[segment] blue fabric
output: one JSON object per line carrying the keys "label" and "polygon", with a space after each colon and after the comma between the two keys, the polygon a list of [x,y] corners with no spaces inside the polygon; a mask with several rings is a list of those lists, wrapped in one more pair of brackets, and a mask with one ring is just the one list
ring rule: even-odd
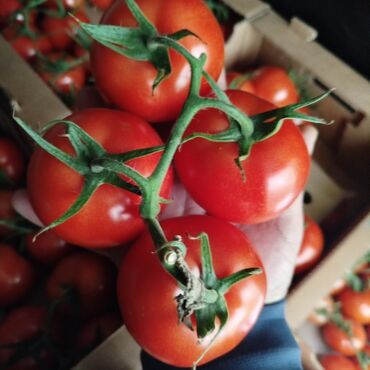
{"label": "blue fabric", "polygon": [[[282,300],[281,302],[265,306],[254,328],[237,348],[224,356],[202,366],[197,367],[201,370],[302,370],[300,350],[286,322],[284,312],[285,304]],[[171,370],[180,369],[162,363],[154,359],[143,351],[141,357],[143,370]]]}

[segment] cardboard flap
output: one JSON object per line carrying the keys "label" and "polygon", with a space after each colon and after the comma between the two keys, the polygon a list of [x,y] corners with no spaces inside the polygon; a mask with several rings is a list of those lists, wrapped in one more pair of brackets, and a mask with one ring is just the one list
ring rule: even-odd
{"label": "cardboard flap", "polygon": [[270,5],[263,2],[259,0],[223,0],[229,6],[236,12],[240,14],[245,17],[249,21],[253,21],[263,16],[269,12],[271,8]]}

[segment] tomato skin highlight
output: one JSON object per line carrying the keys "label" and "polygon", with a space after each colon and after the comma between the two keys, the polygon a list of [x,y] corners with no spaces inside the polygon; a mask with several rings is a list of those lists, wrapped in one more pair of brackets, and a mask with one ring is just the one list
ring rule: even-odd
{"label": "tomato skin highlight", "polygon": [[324,355],[320,357],[320,362],[324,368],[324,370],[356,370],[355,366],[350,360],[343,356],[338,354],[327,354],[329,355]]}
{"label": "tomato skin highlight", "polygon": [[305,214],[305,225],[304,234],[299,253],[297,257],[296,262],[295,273],[301,273],[313,267],[318,261],[323,251],[324,245],[324,237],[322,231],[317,223]]}
{"label": "tomato skin highlight", "polygon": [[[157,72],[151,63],[131,60],[95,42],[92,47],[91,58],[92,72],[96,80],[97,87],[101,94],[110,102],[121,109],[129,111],[138,115],[150,122],[161,122],[173,120],[177,118],[188,95],[191,75],[189,63],[180,55],[172,49],[169,52],[172,70],[170,75],[153,92],[152,88]],[[158,30],[160,34],[170,34],[183,29],[187,29],[198,35],[199,39],[193,36],[188,36],[179,41],[184,46],[195,56],[200,56],[202,52],[207,54],[207,59],[204,68],[216,81],[222,71],[224,56],[224,42],[222,32],[216,19],[203,1],[199,0],[178,0],[174,1],[158,0],[138,0],[137,4]],[[102,24],[120,25],[130,27],[136,26],[136,22],[123,1],[116,1],[106,12],[101,20]],[[210,93],[210,87],[203,78],[201,88],[201,95]]]}
{"label": "tomato skin highlight", "polygon": [[[144,224],[139,212],[141,197],[125,190],[108,184],[102,184],[80,211],[80,212],[53,230],[58,236],[72,244],[93,248],[101,248],[120,245],[133,240],[144,229]],[[62,215],[74,202],[81,191],[84,181],[82,176],[39,148],[37,148],[31,158],[28,170],[28,189],[32,206],[44,224],[48,225]],[[121,153],[136,149],[162,145],[162,141],[152,127],[141,119],[128,113],[107,109],[87,109],[75,113],[67,119],[75,122],[100,143],[110,153]],[[161,154],[156,153],[126,162],[146,177],[151,175],[159,161]],[[74,150],[68,140],[60,136],[66,129],[62,126],[58,125],[48,132],[45,137],[49,141],[66,152],[73,154]],[[166,177],[160,193],[162,197],[169,198],[172,185],[172,169]]]}
{"label": "tomato skin highlight", "polygon": [[344,315],[362,324],[370,324],[370,288],[363,292],[357,292],[353,290],[349,287],[347,287],[339,293],[338,299],[341,303],[341,309]]}
{"label": "tomato skin highlight", "polygon": [[[113,264],[105,257],[96,254],[84,252],[76,252],[65,257],[58,263],[49,277],[46,286],[47,296],[52,300],[62,296],[65,288],[71,288],[77,296],[80,311],[82,315],[90,317],[111,309],[115,299],[114,293],[116,278],[116,270]],[[71,310],[71,302],[60,305],[60,310],[69,313]]]}
{"label": "tomato skin highlight", "polygon": [[[253,145],[250,155],[242,164],[246,178],[245,182],[240,170],[235,163],[239,150],[237,143],[216,143],[201,139],[195,139],[183,144],[175,157],[175,166],[181,181],[194,200],[210,214],[232,222],[252,224],[267,221],[276,217],[289,207],[304,188],[309,173],[310,159],[304,140],[299,130],[289,119],[274,136]],[[224,114],[214,109],[208,109],[199,112],[192,121],[184,136],[185,137],[194,132],[216,133],[223,131],[229,127],[229,122]],[[242,91],[228,90],[227,94],[233,104],[249,115],[254,115],[274,108],[271,104],[257,97]]]}
{"label": "tomato skin highlight", "polygon": [[[123,259],[118,280],[118,298],[123,318],[128,330],[143,349],[162,362],[181,367],[190,367],[205,349],[206,344],[198,344],[196,333],[178,322],[176,305],[174,297],[181,292],[176,282],[163,268],[154,252],[154,245],[147,231],[134,244]],[[209,237],[215,271],[218,278],[225,277],[244,268],[263,267],[251,244],[243,233],[232,225],[210,216],[186,216],[163,221],[161,224],[168,239],[173,239],[174,235],[181,235],[187,248],[186,261],[194,273],[200,270],[200,240],[190,240],[188,236],[196,236],[205,231]],[[234,348],[248,333],[256,321],[263,306],[266,289],[266,279],[264,273],[244,279],[235,284],[225,296],[229,312],[229,320],[201,363],[205,363],[224,354]]]}
{"label": "tomato skin highlight", "polygon": [[15,303],[25,296],[28,293],[32,286],[34,281],[34,271],[31,264],[24,258],[15,251],[14,247],[4,244],[0,244],[0,306],[2,307],[11,305]]}
{"label": "tomato skin highlight", "polygon": [[353,337],[351,338],[343,331],[334,324],[329,322],[322,327],[322,334],[325,341],[331,348],[340,353],[347,356],[352,356],[356,354],[356,352],[361,351],[365,347],[366,343],[366,333],[362,325],[354,321],[348,320],[352,329]]}

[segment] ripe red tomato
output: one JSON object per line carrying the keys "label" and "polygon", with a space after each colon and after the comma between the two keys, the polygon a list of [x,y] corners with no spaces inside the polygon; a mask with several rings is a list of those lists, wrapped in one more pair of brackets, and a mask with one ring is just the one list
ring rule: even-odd
{"label": "ripe red tomato", "polygon": [[49,299],[55,299],[62,296],[66,288],[72,289],[73,296],[77,294],[77,302],[68,302],[60,306],[61,310],[67,312],[72,312],[73,303],[77,303],[79,311],[82,315],[91,316],[105,312],[111,308],[115,300],[116,270],[115,266],[105,257],[96,254],[84,252],[76,252],[65,257],[58,263],[49,277],[47,282],[46,289]]}
{"label": "ripe red tomato", "polygon": [[230,84],[234,83],[235,84],[237,78],[239,78],[243,75],[241,73],[231,71],[233,72],[228,72],[226,77],[227,81],[227,85],[229,89],[235,89],[247,92],[255,95],[255,89],[253,85],[250,80],[246,79],[247,80],[241,80],[239,84],[238,82],[235,87],[230,87]]}
{"label": "ripe red tomato", "polygon": [[106,10],[113,4],[114,0],[90,0],[91,4],[96,7],[102,10]]}
{"label": "ripe red tomato", "polygon": [[1,28],[9,21],[9,17],[16,11],[22,8],[22,4],[20,0],[0,0],[0,28]]}
{"label": "ripe red tomato", "polygon": [[297,257],[296,262],[295,273],[301,273],[308,270],[315,265],[318,261],[323,251],[324,245],[324,237],[322,231],[317,223],[305,214],[305,226],[303,238],[298,256]]}
{"label": "ripe red tomato", "polygon": [[352,331],[352,339],[346,333],[333,323],[329,323],[325,324],[322,328],[322,332],[324,340],[330,347],[338,352],[347,356],[351,356],[356,354],[356,352],[361,351],[365,347],[366,343],[366,333],[364,327],[360,324],[356,322],[351,320],[347,320],[350,324]]}
{"label": "ripe red tomato", "polygon": [[17,184],[22,178],[24,174],[25,170],[25,166],[24,159],[22,153],[17,145],[11,140],[5,137],[0,137],[0,171],[4,172],[5,176]]}
{"label": "ripe red tomato", "polygon": [[[84,6],[85,0],[63,0],[62,2],[66,10],[75,10]],[[48,0],[42,5],[44,5],[50,8],[57,8],[58,2],[57,4],[57,0]]]}
{"label": "ripe red tomato", "polygon": [[0,244],[0,306],[2,307],[14,304],[26,295],[32,286],[34,279],[34,272],[31,264],[15,251],[14,247],[4,244]]}
{"label": "ripe red tomato", "polygon": [[[92,72],[95,78],[98,89],[106,99],[120,108],[136,114],[151,122],[169,121],[177,118],[188,95],[191,74],[188,62],[176,52],[172,50],[169,52],[172,70],[171,75],[160,84],[153,93],[152,86],[158,73],[151,63],[131,60],[95,42],[92,48],[91,58]],[[206,53],[208,57],[204,68],[216,81],[223,67],[224,51],[224,43],[221,29],[215,17],[202,0],[179,0],[175,1],[157,0],[138,0],[137,4],[161,34],[170,34],[183,29],[189,30],[199,37],[189,36],[182,39],[180,43],[196,56]],[[136,22],[123,1],[117,1],[107,10],[102,19],[101,23],[134,27]],[[211,90],[204,79],[201,88],[201,93],[206,94]]]}
{"label": "ripe red tomato", "polygon": [[[150,234],[146,232],[135,243],[123,259],[118,280],[118,298],[123,318],[128,330],[143,349],[161,361],[178,367],[190,367],[205,349],[207,341],[199,343],[195,332],[190,330],[185,324],[179,324],[175,300],[180,291],[178,284],[163,268],[156,254]],[[181,235],[187,248],[186,261],[195,274],[201,269],[200,240],[189,239],[189,236],[196,236],[203,232],[207,233],[209,237],[215,271],[218,278],[223,278],[241,269],[255,267],[263,267],[251,244],[243,233],[232,225],[210,216],[188,216],[165,220],[161,224],[168,239],[173,239],[175,235]],[[229,320],[205,356],[201,363],[207,362],[233,349],[248,333],[256,321],[263,305],[266,287],[265,274],[260,274],[241,281],[234,285],[225,296],[228,306]]]}
{"label": "ripe red tomato", "polygon": [[[0,220],[8,221],[15,217],[16,215],[12,205],[12,200],[14,192],[12,191],[4,190],[0,190]],[[0,226],[0,236],[4,236],[10,233],[11,233],[11,229],[5,226]]]}
{"label": "ripe red tomato", "polygon": [[[242,164],[246,178],[245,182],[240,170],[235,163],[239,150],[238,143],[216,143],[201,139],[195,139],[184,144],[175,156],[175,163],[177,172],[182,182],[195,201],[209,213],[232,222],[247,223],[259,223],[276,217],[284,210],[289,207],[303,189],[307,179],[309,171],[310,160],[304,140],[298,128],[290,121],[286,121],[278,132],[272,137],[253,145],[250,155]],[[199,112],[195,117],[184,136],[196,132],[215,133],[223,131],[229,127],[228,118],[215,109],[208,109]],[[232,103],[251,116],[274,108],[271,104],[248,93],[230,89],[227,93]]]}
{"label": "ripe red tomato", "polygon": [[[0,346],[5,344],[18,343],[31,339],[41,332],[44,326],[46,315],[46,311],[44,307],[36,306],[22,306],[11,311],[0,324]],[[15,351],[15,349],[0,349],[0,365],[3,365],[12,355]]]}
{"label": "ripe red tomato", "polygon": [[324,370],[356,370],[356,368],[352,362],[348,359],[342,355],[336,354],[330,354],[326,355],[320,356],[320,362],[324,368]]}
{"label": "ripe red tomato", "polygon": [[316,310],[323,309],[324,309],[329,312],[332,313],[334,309],[334,301],[332,297],[328,296],[323,298],[315,305],[314,311],[309,315],[308,320],[315,325],[321,326],[322,325],[328,322],[330,320],[324,315],[320,315],[320,314],[316,312]]}
{"label": "ripe red tomato", "polygon": [[362,292],[357,292],[353,290],[349,287],[347,287],[339,293],[338,299],[341,304],[341,309],[344,315],[362,324],[370,324],[370,288]]}
{"label": "ripe red tomato", "polygon": [[[80,212],[53,230],[62,238],[72,244],[96,248],[114,246],[129,242],[137,236],[145,227],[139,213],[139,208],[141,197],[120,188],[107,184],[100,186]],[[49,224],[63,214],[74,202],[81,191],[84,181],[82,176],[42,150],[37,148],[31,158],[28,171],[28,189],[32,206],[45,225]],[[81,126],[85,131],[99,142],[110,153],[121,153],[136,149],[162,145],[162,141],[152,127],[144,121],[128,113],[106,109],[88,109],[76,113],[67,118]],[[157,153],[126,162],[146,177],[150,176],[158,163],[161,153]],[[71,154],[75,153],[68,140],[60,135],[66,130],[63,126],[56,126],[45,135],[46,139],[62,150]],[[168,199],[172,186],[172,171],[169,171],[162,187],[161,196]]]}
{"label": "ripe red tomato", "polygon": [[77,338],[76,343],[76,348],[79,350],[91,350],[95,346],[101,343],[122,326],[122,320],[118,314],[112,313],[108,313],[103,316],[95,318],[87,322],[83,327]]}
{"label": "ripe red tomato", "polygon": [[[75,34],[78,27],[77,22],[70,16],[68,15],[63,18],[48,16],[44,18],[42,25],[42,29],[49,39],[52,45],[55,50],[66,51],[72,46],[74,41],[72,35]],[[79,10],[73,15],[81,21],[86,23],[90,22],[90,21],[86,14],[81,10]]]}
{"label": "ripe red tomato", "polygon": [[285,70],[281,68],[272,66],[265,66],[253,71],[250,81],[254,88],[254,93],[259,97],[270,102],[279,107],[291,104],[297,103],[299,99],[299,94],[293,82],[289,77]]}
{"label": "ripe red tomato", "polygon": [[72,247],[63,240],[57,236],[54,232],[49,230],[41,234],[34,240],[35,233],[27,235],[26,240],[26,248],[28,252],[36,261],[46,264],[53,264],[57,262],[62,258],[72,251]]}
{"label": "ripe red tomato", "polygon": [[[68,95],[77,93],[85,85],[86,79],[86,70],[84,64],[81,64],[66,71],[58,73],[51,72],[41,68],[39,68],[39,75],[45,82],[50,84],[56,92]],[[48,58],[52,61],[62,60],[66,62],[73,62],[73,58],[69,56],[64,56],[60,53],[53,53],[48,55]]]}

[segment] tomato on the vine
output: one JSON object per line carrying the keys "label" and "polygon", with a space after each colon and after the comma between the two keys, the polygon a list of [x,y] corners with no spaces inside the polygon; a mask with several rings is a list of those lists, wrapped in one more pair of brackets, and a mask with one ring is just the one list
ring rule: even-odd
{"label": "tomato on the vine", "polygon": [[[179,324],[175,298],[181,291],[175,279],[165,271],[158,258],[150,235],[147,231],[134,244],[123,259],[118,280],[118,298],[123,318],[128,330],[143,349],[161,361],[175,366],[190,367],[206,348],[208,340],[199,343],[196,332],[191,330],[184,324]],[[162,221],[161,225],[167,238],[171,240],[178,235],[182,237],[187,249],[185,260],[189,266],[190,270],[196,274],[201,270],[201,262],[200,241],[193,238],[204,232],[208,234],[214,267],[217,278],[223,278],[244,268],[263,267],[251,244],[243,233],[231,224],[209,216],[187,216]],[[265,274],[250,277],[235,284],[225,295],[228,307],[229,319],[200,364],[210,361],[233,349],[248,333],[256,321],[264,302],[266,286]]]}
{"label": "tomato on the vine", "polygon": [[[241,163],[245,176],[235,162],[239,154],[239,148],[237,143],[225,143],[213,142],[199,138],[186,142],[177,153],[175,159],[176,170],[183,184],[195,201],[209,213],[232,222],[247,223],[253,224],[266,221],[276,217],[289,207],[303,189],[309,173],[310,160],[306,145],[299,130],[291,121],[287,119],[276,134],[266,140],[253,144],[249,157]],[[215,109],[207,109],[199,112],[194,118],[186,132],[184,137],[196,132],[212,134],[224,131],[230,124],[225,114],[221,113]],[[275,108],[271,104],[253,95],[238,90],[228,90],[227,94],[233,104],[249,115],[253,115],[270,110]]]}
{"label": "tomato on the vine", "polygon": [[90,0],[90,3],[94,6],[102,10],[106,10],[113,4],[114,0]]}
{"label": "tomato on the vine", "polygon": [[[150,62],[131,60],[95,42],[92,47],[91,58],[92,72],[95,78],[98,89],[107,100],[122,109],[136,114],[151,122],[169,121],[177,118],[189,93],[190,79],[191,73],[189,64],[184,57],[173,50],[169,50],[171,65],[171,74],[152,92],[152,86],[158,72]],[[216,81],[221,72],[224,58],[224,42],[222,32],[215,17],[202,0],[180,0],[176,1],[154,0],[138,0],[137,4],[146,16],[158,30],[160,34],[170,34],[186,29],[198,36],[188,36],[178,41],[194,55],[198,57],[203,53],[207,54],[207,59],[204,68]],[[123,1],[117,1],[107,10],[100,23],[130,27],[134,27],[137,23]],[[206,94],[210,91],[210,87],[203,78],[201,86],[201,93]]]}
{"label": "tomato on the vine", "polygon": [[70,313],[75,306],[82,315],[89,316],[96,315],[111,309],[115,300],[116,268],[107,258],[96,254],[84,252],[76,252],[63,258],[56,266],[47,281],[46,289],[49,299],[58,299],[67,293],[66,302],[60,305],[60,310]]}
{"label": "tomato on the vine", "polygon": [[347,356],[351,356],[362,350],[366,344],[366,333],[362,325],[354,321],[350,320],[345,320],[348,322],[350,330],[352,333],[351,337],[342,329],[335,324],[331,322],[325,324],[322,328],[322,334],[325,341],[331,348]]}
{"label": "tomato on the vine", "polygon": [[32,286],[34,279],[34,271],[31,264],[23,257],[15,251],[14,247],[4,244],[0,244],[0,306],[2,307],[11,305],[17,302],[27,294]]}
{"label": "tomato on the vine", "polygon": [[308,270],[315,265],[318,261],[323,251],[324,245],[324,238],[323,233],[318,224],[312,219],[309,216],[305,215],[305,219],[304,232],[303,239],[301,244],[299,253],[296,260],[295,273],[301,273]]}
{"label": "tomato on the vine", "polygon": [[250,80],[246,78],[244,79],[242,74],[238,72],[232,71],[227,73],[226,77],[228,89],[235,89],[247,92],[255,95],[255,89],[253,85]]}
{"label": "tomato on the vine", "polygon": [[325,370],[356,370],[356,368],[354,364],[348,359],[344,356],[339,354],[329,354],[321,356],[320,357],[320,362],[322,366],[323,366]]}
{"label": "tomato on the vine", "polygon": [[44,5],[50,8],[57,8],[58,4],[58,1],[60,1],[61,2],[65,9],[71,10],[75,10],[80,8],[84,6],[85,2],[85,0],[47,0],[43,5]]}
{"label": "tomato on the vine", "polygon": [[363,291],[358,292],[353,290],[349,287],[347,287],[343,290],[342,290],[338,296],[338,299],[341,304],[341,309],[344,315],[362,324],[370,324],[370,288]]}
{"label": "tomato on the vine", "polygon": [[15,183],[18,183],[22,178],[24,174],[25,170],[25,161],[21,151],[14,141],[5,137],[0,137],[0,171],[2,171],[6,177]]}
{"label": "tomato on the vine", "polygon": [[11,15],[16,11],[21,9],[22,7],[22,2],[19,0],[0,0],[0,28],[7,24]]}
{"label": "tomato on the vine", "polygon": [[[119,245],[131,241],[143,230],[144,224],[139,212],[141,197],[128,191],[109,184],[103,184],[95,192],[89,200],[78,213],[54,229],[55,233],[72,244],[95,248]],[[76,200],[81,191],[84,181],[84,177],[47,153],[42,148],[37,148],[31,158],[28,170],[28,187],[31,203],[36,213],[46,226],[64,214]],[[107,109],[88,109],[75,113],[67,118],[77,124],[99,143],[109,153],[121,153],[133,150],[162,145],[160,138],[153,128],[143,120],[128,113]],[[127,164],[146,177],[151,175],[159,161],[161,154],[156,153],[128,161]],[[63,125],[58,125],[46,133],[45,139],[64,151],[72,155],[75,151],[67,138],[62,136],[67,131]],[[161,196],[168,199],[172,185],[172,171],[170,170],[166,177],[162,187]]]}

